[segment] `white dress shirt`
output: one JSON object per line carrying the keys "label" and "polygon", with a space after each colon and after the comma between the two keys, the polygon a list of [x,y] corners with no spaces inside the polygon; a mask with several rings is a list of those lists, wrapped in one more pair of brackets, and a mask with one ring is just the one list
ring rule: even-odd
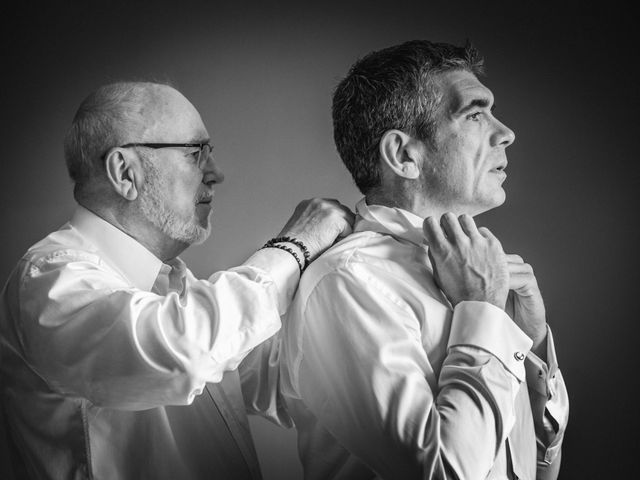
{"label": "white dress shirt", "polygon": [[212,275],[208,280],[197,280],[179,258],[165,265],[132,237],[80,206],[70,222],[29,249],[12,274],[0,299],[0,401],[12,448],[1,460],[18,477],[57,479],[228,479],[261,478],[235,368],[251,349],[271,336],[281,327],[280,314],[287,309],[299,278],[297,263],[288,253],[275,249],[259,250],[242,266]]}
{"label": "white dress shirt", "polygon": [[367,206],[363,200],[358,205],[354,233],[325,253],[308,268],[301,281],[282,334],[281,369],[284,397],[299,434],[299,449],[306,479],[459,479],[556,478],[560,448],[568,415],[568,401],[549,330],[547,364],[528,351],[532,343],[503,310],[484,302],[462,302],[453,309],[434,281],[422,233],[422,219],[408,212],[380,206]]}

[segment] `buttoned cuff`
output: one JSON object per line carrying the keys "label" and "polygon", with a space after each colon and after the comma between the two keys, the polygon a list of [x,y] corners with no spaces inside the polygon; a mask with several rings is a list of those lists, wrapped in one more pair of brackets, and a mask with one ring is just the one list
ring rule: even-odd
{"label": "buttoned cuff", "polygon": [[257,268],[264,272],[271,278],[275,285],[277,291],[278,310],[281,316],[286,312],[291,302],[298,285],[300,277],[300,272],[298,264],[294,257],[289,252],[274,248],[259,249],[242,265]]}
{"label": "buttoned cuff", "polygon": [[554,393],[558,366],[554,343],[551,331],[547,324],[547,336],[546,341],[547,361],[545,362],[532,352],[530,351],[527,356],[527,360],[525,363],[525,368],[527,373],[528,385],[541,395],[547,398],[551,398]]}
{"label": "buttoned cuff", "polygon": [[524,361],[533,342],[511,319],[503,310],[487,302],[471,301],[462,301],[454,309],[449,339],[448,348],[464,345],[473,346],[487,351],[497,357],[506,368],[510,372],[522,383],[526,379]]}
{"label": "buttoned cuff", "polygon": [[[547,363],[531,352],[530,352],[525,363],[525,367],[527,374],[528,385],[530,390],[536,392],[544,403],[542,420],[544,430],[549,433],[551,441],[544,453],[543,460],[549,464],[555,461],[560,451],[569,415],[569,400],[563,378],[557,362],[557,358],[552,333],[547,324]],[[554,420],[550,421],[549,417]]]}

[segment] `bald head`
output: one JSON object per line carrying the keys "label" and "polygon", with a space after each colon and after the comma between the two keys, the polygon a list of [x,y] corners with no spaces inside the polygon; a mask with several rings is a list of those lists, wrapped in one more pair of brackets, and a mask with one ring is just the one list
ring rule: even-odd
{"label": "bald head", "polygon": [[[77,111],[64,142],[65,157],[69,174],[75,185],[74,194],[78,195],[88,184],[104,175],[102,163],[105,153],[114,147],[132,142],[171,142],[181,134],[183,129],[189,128],[192,136],[194,129],[200,130],[198,123],[202,123],[199,115],[191,103],[179,92],[169,85],[149,82],[120,82],[102,86],[90,94],[81,104]],[[186,141],[183,136],[180,141]]]}

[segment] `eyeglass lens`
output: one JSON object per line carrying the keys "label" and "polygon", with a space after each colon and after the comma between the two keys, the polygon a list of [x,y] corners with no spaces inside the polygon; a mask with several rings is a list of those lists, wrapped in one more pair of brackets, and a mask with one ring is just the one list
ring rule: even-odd
{"label": "eyeglass lens", "polygon": [[213,148],[210,144],[203,144],[199,151],[198,162],[199,169],[204,167],[212,152]]}

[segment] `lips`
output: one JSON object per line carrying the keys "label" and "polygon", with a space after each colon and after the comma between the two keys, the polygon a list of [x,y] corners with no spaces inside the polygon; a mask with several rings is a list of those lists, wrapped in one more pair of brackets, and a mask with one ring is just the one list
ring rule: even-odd
{"label": "lips", "polygon": [[207,194],[205,194],[198,199],[197,204],[209,204],[211,203],[213,199],[213,195]]}

